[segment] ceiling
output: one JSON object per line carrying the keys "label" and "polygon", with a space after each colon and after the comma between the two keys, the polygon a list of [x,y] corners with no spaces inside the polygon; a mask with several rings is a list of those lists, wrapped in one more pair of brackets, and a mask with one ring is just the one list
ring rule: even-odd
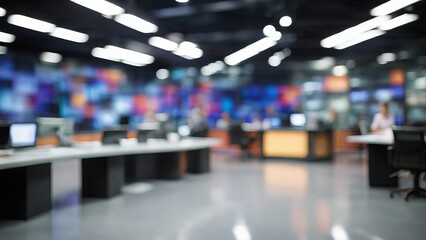
{"label": "ceiling", "polygon": [[[7,12],[6,17],[0,17],[0,31],[16,34],[16,40],[10,44],[6,44],[11,50],[37,53],[44,51],[58,52],[65,56],[81,58],[98,62],[89,54],[94,47],[102,47],[109,44],[131,48],[155,56],[155,61],[149,68],[184,66],[201,67],[209,63],[214,62],[264,37],[262,30],[265,25],[272,24],[284,35],[277,45],[243,62],[252,64],[259,70],[275,72],[291,70],[304,62],[330,56],[342,61],[351,60],[358,62],[373,62],[379,54],[386,52],[411,51],[417,54],[425,54],[426,44],[425,18],[426,8],[425,1],[419,2],[410,7],[396,13],[395,16],[405,12],[416,13],[421,17],[416,21],[389,31],[384,35],[343,50],[329,49],[320,47],[320,41],[333,34],[372,18],[368,13],[372,8],[385,2],[385,0],[230,0],[191,0],[187,3],[183,4],[170,0],[141,1],[133,0],[116,0],[112,2],[124,8],[128,12],[150,21],[159,27],[159,32],[152,34],[144,34],[128,28],[102,16],[98,13],[66,0],[2,0],[0,4]],[[91,37],[87,43],[75,43],[51,37],[47,34],[37,32],[17,27],[7,23],[7,15],[18,13],[50,22],[59,26],[86,33]],[[152,36],[172,37],[197,43],[205,53],[200,59],[187,60],[166,51],[148,45],[148,39]],[[268,65],[268,58],[276,52],[286,48],[291,49],[291,55],[280,66],[273,68]],[[280,18],[285,15],[293,17],[293,24],[286,29],[278,24]]]}

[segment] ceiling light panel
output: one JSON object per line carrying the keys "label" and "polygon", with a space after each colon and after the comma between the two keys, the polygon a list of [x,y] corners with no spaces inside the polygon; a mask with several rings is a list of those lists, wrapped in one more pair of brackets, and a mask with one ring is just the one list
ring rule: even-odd
{"label": "ceiling light panel", "polygon": [[71,1],[82,6],[92,10],[98,12],[107,17],[110,17],[121,14],[125,12],[124,9],[114,4],[104,0],[69,0]]}
{"label": "ceiling light panel", "polygon": [[165,38],[154,36],[149,39],[148,43],[152,46],[168,51],[173,51],[177,49],[178,48],[178,44]]}
{"label": "ceiling light panel", "polygon": [[44,33],[48,33],[54,30],[55,29],[55,25],[48,22],[29,17],[23,15],[15,14],[10,16],[9,16],[7,20],[10,24],[24,28]]}
{"label": "ceiling light panel", "polygon": [[3,32],[0,32],[0,42],[9,43],[13,42],[15,40],[15,36],[11,34]]}
{"label": "ceiling light panel", "polygon": [[86,34],[71,30],[63,28],[57,27],[50,33],[51,36],[74,42],[81,43],[87,42],[89,38],[90,37]]}
{"label": "ceiling light panel", "polygon": [[6,10],[5,9],[0,7],[0,17],[2,17],[6,15]]}
{"label": "ceiling light panel", "polygon": [[379,27],[380,30],[384,30],[385,31],[390,30],[403,25],[407,24],[416,20],[419,18],[418,15],[414,14],[404,14],[385,22],[381,25]]}
{"label": "ceiling light panel", "polygon": [[376,17],[352,27],[331,36],[324,39],[320,42],[321,46],[325,48],[332,48],[351,40],[352,39],[357,37],[364,32],[368,31],[375,28],[379,26],[390,19],[390,16],[379,16],[381,17]]}
{"label": "ceiling light panel", "polygon": [[40,54],[40,60],[44,62],[51,63],[58,63],[62,60],[62,56],[59,54],[51,52],[44,52]]}
{"label": "ceiling light panel", "polygon": [[147,21],[134,15],[125,13],[127,14],[121,14],[115,17],[114,20],[119,23],[135,30],[144,33],[154,33],[158,31],[158,26]]}
{"label": "ceiling light panel", "polygon": [[403,8],[413,4],[420,1],[421,0],[391,0],[389,1],[384,3],[374,8],[370,11],[370,14],[373,16],[382,16],[390,14]]}

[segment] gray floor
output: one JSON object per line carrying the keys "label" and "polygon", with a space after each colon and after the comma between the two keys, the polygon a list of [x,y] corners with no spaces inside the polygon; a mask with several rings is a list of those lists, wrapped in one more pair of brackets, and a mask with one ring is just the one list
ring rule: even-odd
{"label": "gray floor", "polygon": [[181,181],[153,181],[126,189],[124,194],[109,200],[81,200],[79,196],[79,165],[77,160],[54,165],[53,172],[53,187],[55,206],[51,212],[27,221],[0,221],[0,240],[31,240],[85,239],[144,240],[268,240],[320,240],[324,239],[341,240],[426,240],[426,199],[414,199],[407,203],[401,198],[390,199],[388,189],[372,189],[368,187],[365,161],[360,161],[358,154],[342,154],[337,156],[334,162],[311,163],[292,161],[271,161],[263,162],[253,161],[241,162],[236,160],[235,153],[215,152],[213,156],[213,168],[211,174],[195,175],[188,175]]}

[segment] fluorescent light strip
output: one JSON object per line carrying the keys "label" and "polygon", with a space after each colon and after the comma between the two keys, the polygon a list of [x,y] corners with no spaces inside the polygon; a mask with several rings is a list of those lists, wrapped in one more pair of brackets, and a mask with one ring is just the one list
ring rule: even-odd
{"label": "fluorescent light strip", "polygon": [[1,46],[0,47],[0,54],[6,54],[7,52],[7,47]]}
{"label": "fluorescent light strip", "polygon": [[11,34],[3,32],[0,32],[0,42],[9,43],[13,42],[15,40],[15,36]]}
{"label": "fluorescent light strip", "polygon": [[386,33],[385,31],[377,30],[370,30],[349,41],[339,45],[334,48],[341,50],[357,44],[371,39],[382,35]]}
{"label": "fluorescent light strip", "polygon": [[414,14],[406,14],[408,13],[401,15],[390,20],[386,22],[379,26],[379,29],[382,30],[388,30],[404,25],[414,21],[418,19],[419,18],[418,15]]}
{"label": "fluorescent light strip", "polygon": [[21,27],[40,32],[47,33],[48,33],[55,29],[55,25],[44,21],[18,14],[14,14],[14,15],[9,16],[7,21],[11,24],[17,26]]}
{"label": "fluorescent light strip", "polygon": [[378,6],[374,8],[370,11],[370,14],[373,16],[382,16],[390,14],[398,10],[413,4],[420,1],[421,0],[391,0]]}
{"label": "fluorescent light strip", "polygon": [[153,63],[154,59],[154,57],[146,54],[127,49],[118,47],[116,46],[108,45],[104,48],[119,57],[122,60],[135,63],[145,64],[149,64]]}
{"label": "fluorescent light strip", "polygon": [[244,48],[225,57],[224,61],[229,65],[236,65],[245,60],[252,57],[265,50],[277,44],[278,43],[270,38],[266,37],[256,42],[249,45]]}
{"label": "fluorescent light strip", "polygon": [[368,31],[375,28],[379,26],[390,19],[390,16],[379,16],[381,17],[376,17],[340,32],[324,39],[320,42],[321,46],[325,48],[331,48],[339,45],[351,40],[351,39],[355,38],[364,32]]}
{"label": "fluorescent light strip", "polygon": [[106,50],[106,49],[98,47],[95,47],[91,52],[92,56],[99,58],[108,60],[113,61],[120,62],[120,59],[116,58],[111,52]]}
{"label": "fluorescent light strip", "polygon": [[125,12],[124,9],[114,4],[104,0],[69,0],[71,1],[82,6],[92,10],[100,13],[105,16],[110,17],[121,14]]}
{"label": "fluorescent light strip", "polygon": [[148,43],[153,46],[167,51],[173,51],[177,49],[178,48],[178,44],[165,38],[154,36],[149,39]]}
{"label": "fluorescent light strip", "polygon": [[97,47],[92,50],[92,56],[103,59],[119,62],[130,65],[135,66],[144,66],[150,64],[154,61],[154,57],[149,55],[138,52],[131,50],[118,47],[116,46],[108,45],[103,48]]}
{"label": "fluorescent light strip", "polygon": [[57,27],[50,33],[51,36],[74,42],[81,43],[87,42],[89,38],[90,37],[86,34],[71,30],[63,28]]}
{"label": "fluorescent light strip", "polygon": [[189,60],[197,59],[202,57],[204,53],[203,52],[198,46],[197,44],[188,41],[184,41],[180,43],[177,49],[173,51],[174,54]]}
{"label": "fluorescent light strip", "polygon": [[59,54],[51,52],[43,52],[42,54],[41,52],[40,59],[41,61],[49,63],[58,63],[62,60],[62,56]]}
{"label": "fluorescent light strip", "polygon": [[5,9],[0,7],[0,17],[2,17],[6,15],[6,10]]}
{"label": "fluorescent light strip", "polygon": [[149,22],[143,19],[131,14],[126,13],[116,16],[114,19],[116,22],[140,32],[145,33],[153,33],[158,31],[158,27],[156,25]]}

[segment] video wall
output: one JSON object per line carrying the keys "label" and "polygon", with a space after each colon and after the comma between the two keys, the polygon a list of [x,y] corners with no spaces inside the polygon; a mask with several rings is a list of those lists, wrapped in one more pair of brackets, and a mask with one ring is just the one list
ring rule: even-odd
{"label": "video wall", "polygon": [[9,121],[33,121],[38,116],[74,118],[77,131],[96,130],[115,126],[119,123],[120,117],[125,116],[129,118],[131,127],[135,127],[143,121],[147,112],[160,113],[168,113],[170,118],[184,124],[192,108],[201,103],[207,112],[209,125],[213,127],[224,111],[231,114],[232,118],[250,122],[255,118],[262,119],[265,115],[265,109],[269,106],[273,106],[281,113],[301,111],[301,90],[299,86],[283,85],[251,86],[231,90],[222,88],[210,82],[205,82],[194,84],[183,84],[179,81],[164,82],[153,79],[129,79],[124,71],[117,69],[108,69],[90,66],[81,66],[74,64],[63,64],[57,67],[46,65],[35,64],[32,69],[20,70],[10,58],[4,57],[0,59],[0,120]]}

